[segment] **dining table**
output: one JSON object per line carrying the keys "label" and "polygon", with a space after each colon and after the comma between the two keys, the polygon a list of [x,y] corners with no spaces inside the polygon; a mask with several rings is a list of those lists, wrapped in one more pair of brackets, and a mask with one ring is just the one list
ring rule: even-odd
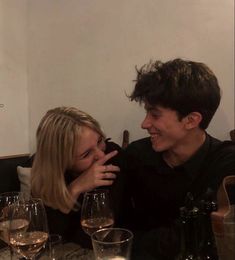
{"label": "dining table", "polygon": [[[63,249],[64,253],[63,260],[95,260],[94,256],[93,251],[92,249],[83,248],[79,245],[74,243],[67,243],[63,244]],[[0,249],[0,260],[7,260],[11,259],[10,255],[10,251],[9,247],[5,247]],[[38,257],[36,257],[36,260],[44,260],[45,258],[42,253],[42,256]],[[14,255],[12,260],[16,260],[18,259],[22,260],[25,258],[20,258]]]}

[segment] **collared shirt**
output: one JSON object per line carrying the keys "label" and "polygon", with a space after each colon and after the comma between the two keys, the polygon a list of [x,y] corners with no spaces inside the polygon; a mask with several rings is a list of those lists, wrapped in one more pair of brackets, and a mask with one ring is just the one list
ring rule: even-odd
{"label": "collared shirt", "polygon": [[220,184],[225,176],[235,174],[235,143],[228,141],[222,142],[208,135],[204,143],[200,148],[188,161],[181,165],[173,168],[166,164],[164,160],[161,152],[156,152],[153,150],[150,138],[145,138],[134,142],[126,149],[123,168],[126,180],[125,195],[125,214],[124,218],[128,227],[133,229],[148,230],[162,226],[170,226],[179,217],[179,208],[185,205],[185,201],[187,192],[191,192],[196,202],[202,199],[208,188],[212,189],[216,193]]}

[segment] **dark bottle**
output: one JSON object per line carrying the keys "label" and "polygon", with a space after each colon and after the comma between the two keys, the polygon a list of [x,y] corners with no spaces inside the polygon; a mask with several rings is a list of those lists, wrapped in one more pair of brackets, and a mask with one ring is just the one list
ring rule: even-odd
{"label": "dark bottle", "polygon": [[212,229],[211,218],[210,216],[212,212],[217,210],[217,204],[214,198],[215,193],[210,189],[208,189],[205,195],[205,199],[201,201],[201,207],[202,221],[201,238],[202,236],[201,243],[201,249],[200,249],[202,256],[203,254],[203,259],[212,260],[218,260],[217,250],[214,235]]}
{"label": "dark bottle", "polygon": [[186,199],[185,206],[181,208],[180,209],[180,217],[179,221],[180,229],[180,251],[177,257],[176,256],[176,260],[199,260],[203,259],[203,258],[200,253],[200,213],[199,208],[195,207],[193,197],[191,193],[188,193]]}

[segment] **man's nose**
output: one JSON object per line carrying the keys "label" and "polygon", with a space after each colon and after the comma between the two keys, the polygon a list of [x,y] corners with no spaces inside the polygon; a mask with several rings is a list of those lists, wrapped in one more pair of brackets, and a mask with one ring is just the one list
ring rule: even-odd
{"label": "man's nose", "polygon": [[141,128],[143,129],[147,129],[151,127],[151,122],[150,117],[147,113],[142,123],[141,124]]}

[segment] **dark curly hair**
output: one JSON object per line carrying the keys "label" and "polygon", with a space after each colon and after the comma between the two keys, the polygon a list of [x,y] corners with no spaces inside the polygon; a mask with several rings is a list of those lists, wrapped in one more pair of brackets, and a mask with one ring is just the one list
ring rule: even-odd
{"label": "dark curly hair", "polygon": [[202,116],[202,120],[200,124],[200,128],[205,129],[207,128],[211,120],[219,105],[221,96],[220,93],[220,88],[216,77],[212,71],[203,63],[190,61],[179,59],[175,59],[164,63],[160,61],[153,62],[151,61],[139,69],[136,68],[137,76],[135,87],[130,97],[131,101],[135,100],[140,103],[146,102],[153,106],[157,105],[174,110],[178,113],[179,119],[181,119],[192,112],[199,112]]}

